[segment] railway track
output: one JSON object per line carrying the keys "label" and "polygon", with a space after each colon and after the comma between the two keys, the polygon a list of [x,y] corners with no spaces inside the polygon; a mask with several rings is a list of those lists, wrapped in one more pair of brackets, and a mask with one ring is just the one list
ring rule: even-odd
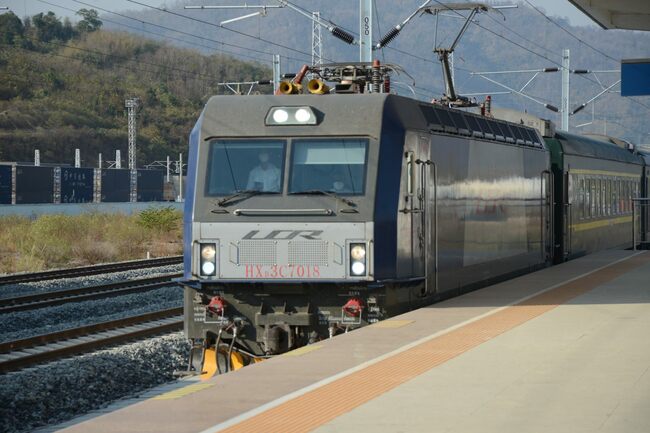
{"label": "railway track", "polygon": [[73,268],[53,270],[32,273],[18,274],[13,274],[0,276],[0,285],[24,283],[38,281],[77,277],[137,269],[170,265],[182,263],[182,256],[171,256],[167,257],[130,261]]}
{"label": "railway track", "polygon": [[179,307],[106,322],[98,323],[18,340],[0,343],[0,374],[18,370],[35,365],[116,345],[143,338],[181,330],[183,326],[182,314],[183,308]]}
{"label": "railway track", "polygon": [[130,280],[72,289],[60,290],[39,293],[15,297],[0,299],[0,314],[13,312],[30,310],[59,305],[71,302],[75,302],[112,297],[147,291],[174,284],[173,279],[182,276],[181,272],[153,277]]}

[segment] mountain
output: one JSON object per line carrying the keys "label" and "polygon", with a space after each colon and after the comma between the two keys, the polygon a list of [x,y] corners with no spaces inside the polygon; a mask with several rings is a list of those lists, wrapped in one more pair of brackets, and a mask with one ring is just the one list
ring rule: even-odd
{"label": "mountain", "polygon": [[95,166],[100,151],[104,161],[113,160],[116,148],[121,150],[123,163],[127,156],[127,123],[125,99],[134,97],[140,100],[137,116],[137,159],[140,166],[155,160],[164,160],[168,154],[175,160],[180,152],[186,152],[188,136],[209,96],[224,90],[216,84],[234,77],[245,80],[258,80],[270,76],[270,70],[259,63],[244,62],[225,55],[204,53],[127,33],[104,30],[79,31],[78,26],[67,25],[51,15],[44,14],[41,18],[28,20],[21,32],[17,24],[10,28],[19,29],[11,36],[5,21],[0,20],[0,148],[0,161],[32,161],[35,149],[39,149],[42,163],[74,163],[75,148],[80,148],[83,166]]}
{"label": "mountain", "polygon": [[[572,27],[567,20],[557,17],[547,18],[524,2],[519,2],[516,9],[507,9],[480,14],[461,39],[455,54],[455,77],[460,93],[487,92],[495,93],[506,90],[475,75],[470,75],[470,71],[496,71],[535,69],[561,66],[563,48],[571,51],[571,69],[620,70],[620,58],[650,58],[650,33],[601,29],[594,26]],[[237,5],[242,1],[230,0],[216,2],[188,0],[167,4],[166,8],[122,11],[122,17],[102,11],[102,17],[113,21],[104,23],[109,28],[124,28],[120,23],[130,26],[129,31],[139,32],[150,37],[175,37],[176,43],[208,52],[222,50],[257,59],[270,67],[272,53],[282,54],[282,72],[296,72],[302,64],[310,62],[312,28],[310,20],[289,8],[268,9],[265,17],[259,16],[224,25],[231,30],[218,26],[221,21],[250,13],[250,10],[184,10],[182,6],[202,4]],[[440,96],[443,88],[440,65],[432,49],[435,41],[441,46],[448,46],[464,22],[456,13],[448,11],[439,17],[436,34],[436,18],[428,14],[415,17],[388,48],[376,53],[381,60],[401,65],[415,80],[417,96],[423,99]],[[650,142],[650,97],[634,98],[637,103],[613,93],[607,93],[570,120],[573,132],[605,132],[636,142],[643,141]],[[358,35],[358,2],[351,0],[295,0],[291,2],[309,11],[320,11],[322,17]],[[375,41],[422,4],[422,0],[376,0]],[[620,78],[618,73],[571,75],[571,109],[588,100],[603,90],[599,83],[608,86]],[[541,74],[526,88],[527,94],[543,102],[559,107],[561,96],[561,75],[557,72]],[[322,28],[325,62],[358,60],[358,47],[347,45]],[[527,111],[559,122],[559,115],[522,96],[494,94],[493,100],[496,105]],[[521,88],[533,74],[503,74],[491,77],[510,87]],[[411,94],[405,84],[412,84],[406,74],[397,78],[400,94]],[[181,34],[151,24],[187,32]],[[246,48],[223,45],[213,41],[221,41]],[[143,3],[133,1],[133,7],[142,7]],[[198,35],[203,39],[192,38],[187,33]],[[292,47],[295,52],[277,45]],[[263,3],[274,5],[273,1]]]}

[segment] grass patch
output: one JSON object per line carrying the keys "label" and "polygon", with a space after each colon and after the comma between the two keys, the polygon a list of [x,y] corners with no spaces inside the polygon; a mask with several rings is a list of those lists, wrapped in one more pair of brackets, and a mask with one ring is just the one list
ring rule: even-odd
{"label": "grass patch", "polygon": [[116,214],[107,214],[95,212],[78,215],[44,215],[34,219],[16,216],[8,216],[0,217],[0,273],[9,273],[40,270],[146,258],[147,252],[153,257],[181,254],[182,248],[182,213],[170,207],[166,208],[150,208],[136,215]]}

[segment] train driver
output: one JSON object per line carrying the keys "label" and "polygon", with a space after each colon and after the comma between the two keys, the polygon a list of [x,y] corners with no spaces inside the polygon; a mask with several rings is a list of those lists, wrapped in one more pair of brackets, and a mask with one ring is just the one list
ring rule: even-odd
{"label": "train driver", "polygon": [[255,190],[273,192],[280,192],[281,173],[277,167],[270,162],[270,157],[268,151],[261,151],[258,156],[259,164],[250,171],[248,179],[247,188],[249,190]]}

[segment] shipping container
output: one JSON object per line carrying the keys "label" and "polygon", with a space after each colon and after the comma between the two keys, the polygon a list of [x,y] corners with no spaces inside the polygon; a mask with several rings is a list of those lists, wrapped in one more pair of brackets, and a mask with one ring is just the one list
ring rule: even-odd
{"label": "shipping container", "polygon": [[164,173],[162,170],[138,170],[137,185],[137,201],[142,202],[159,201],[163,201],[163,195]]}
{"label": "shipping container", "polygon": [[12,177],[12,166],[8,165],[0,165],[0,204],[12,204],[12,188],[13,184]]}
{"label": "shipping container", "polygon": [[53,203],[54,180],[53,175],[54,170],[53,167],[27,166],[16,166],[16,177],[15,181],[16,197],[16,204],[28,204]]}
{"label": "shipping container", "polygon": [[130,201],[130,171],[127,169],[104,169],[101,173],[101,202],[126,202]]}
{"label": "shipping container", "polygon": [[91,168],[75,168],[67,167],[61,169],[61,203],[85,203],[93,201],[94,191],[94,170]]}

